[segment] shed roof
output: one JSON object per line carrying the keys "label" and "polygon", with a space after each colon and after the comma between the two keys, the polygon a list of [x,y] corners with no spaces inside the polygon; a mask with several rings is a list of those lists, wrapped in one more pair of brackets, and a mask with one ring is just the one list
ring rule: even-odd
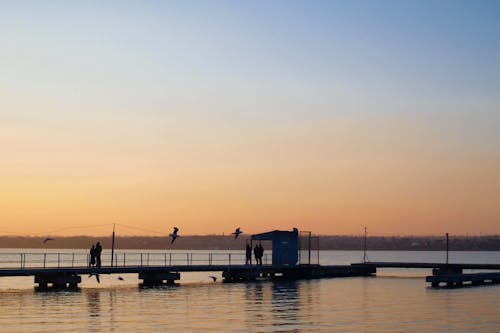
{"label": "shed roof", "polygon": [[268,232],[257,234],[252,235],[251,238],[253,240],[272,240],[276,238],[278,236],[291,235],[297,233],[298,230],[294,227],[293,231],[288,231],[276,230]]}

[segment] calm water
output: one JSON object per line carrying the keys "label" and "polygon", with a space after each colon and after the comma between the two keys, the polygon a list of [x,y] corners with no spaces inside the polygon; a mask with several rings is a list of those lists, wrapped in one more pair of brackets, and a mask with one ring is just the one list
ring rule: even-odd
{"label": "calm water", "polygon": [[[172,287],[144,288],[137,286],[137,275],[123,275],[124,281],[119,281],[114,275],[101,277],[101,284],[84,276],[79,292],[36,292],[33,288],[33,278],[0,278],[0,332],[134,332],[249,332],[486,332],[500,332],[500,285],[448,290],[429,289],[423,277],[429,274],[429,270],[380,270],[379,276],[370,278],[343,278],[299,281],[295,282],[261,282],[234,284],[213,283],[208,273],[182,274],[181,284]],[[428,261],[443,262],[444,254],[435,252],[369,252],[369,260]],[[500,252],[461,252],[450,254],[450,261],[500,263]],[[339,251],[322,253],[321,264],[341,264],[359,261],[363,257],[360,252]]]}

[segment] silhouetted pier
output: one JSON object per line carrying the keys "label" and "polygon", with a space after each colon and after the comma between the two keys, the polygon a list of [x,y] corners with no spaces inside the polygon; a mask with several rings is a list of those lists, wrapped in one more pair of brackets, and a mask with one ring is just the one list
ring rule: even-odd
{"label": "silhouetted pier", "polygon": [[[369,276],[376,272],[375,268],[369,266],[345,265],[324,266],[320,265],[275,265],[268,263],[269,259],[265,259],[263,266],[244,264],[245,260],[244,255],[240,253],[197,253],[120,253],[114,254],[113,265],[105,266],[98,268],[88,266],[88,256],[83,253],[23,253],[19,254],[11,253],[0,255],[4,260],[0,265],[11,267],[0,267],[0,276],[34,276],[34,282],[42,289],[51,287],[56,288],[76,288],[81,281],[81,276],[99,276],[113,274],[138,274],[138,278],[146,285],[173,284],[179,280],[182,272],[222,272],[222,276],[225,282],[238,282],[253,281],[261,279],[304,279],[330,277]],[[111,263],[111,259],[106,252],[102,260]]]}
{"label": "silhouetted pier", "polygon": [[[173,284],[180,279],[183,272],[221,272],[224,282],[242,282],[266,279],[308,279],[332,277],[370,276],[376,274],[377,269],[388,268],[431,269],[432,275],[426,277],[426,281],[436,288],[441,287],[451,288],[500,283],[500,268],[500,264],[407,262],[377,262],[355,263],[350,265],[288,264],[273,264],[269,256],[265,256],[262,265],[245,264],[245,255],[241,253],[203,253],[199,252],[187,253],[174,252],[170,253],[114,253],[112,264],[110,253],[103,253],[103,261],[109,265],[98,268],[88,266],[89,256],[85,253],[0,253],[0,276],[33,276],[38,288],[76,288],[82,280],[80,276],[99,276],[113,274],[138,274],[138,278],[145,285]],[[498,272],[463,273],[464,270],[497,270]]]}

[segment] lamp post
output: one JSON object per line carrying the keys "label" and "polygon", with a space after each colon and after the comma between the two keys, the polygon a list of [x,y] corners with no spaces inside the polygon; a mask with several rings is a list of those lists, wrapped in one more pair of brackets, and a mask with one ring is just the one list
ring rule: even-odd
{"label": "lamp post", "polygon": [[366,255],[367,247],[367,228],[365,225],[364,230],[364,240],[363,257],[363,263],[366,263],[367,259],[367,253]]}

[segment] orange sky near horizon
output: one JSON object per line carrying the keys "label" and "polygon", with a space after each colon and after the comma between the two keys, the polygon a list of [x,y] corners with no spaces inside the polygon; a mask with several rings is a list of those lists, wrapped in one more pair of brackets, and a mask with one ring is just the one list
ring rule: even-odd
{"label": "orange sky near horizon", "polygon": [[[239,127],[237,136],[232,126],[220,126],[216,132],[198,132],[195,140],[192,133],[155,133],[156,123],[133,124],[131,128],[86,128],[97,136],[106,129],[108,139],[98,143],[94,137],[72,132],[72,128],[40,131],[18,127],[4,132],[1,148],[8,160],[2,166],[2,190],[0,194],[0,234],[7,232],[34,235],[50,233],[65,235],[102,235],[108,233],[113,222],[157,232],[155,233],[118,227],[117,232],[123,235],[170,233],[172,226],[178,226],[184,234],[228,234],[237,226],[249,234],[275,229],[289,230],[294,227],[320,234],[360,234],[366,225],[371,234],[384,235],[490,234],[499,233],[500,158],[487,151],[469,151],[453,133],[445,133],[439,126],[406,120],[372,119],[366,122],[340,118],[263,128],[255,135],[253,129],[243,130]],[[123,131],[130,131],[127,137],[121,137]],[[101,224],[105,227],[84,227]]]}

